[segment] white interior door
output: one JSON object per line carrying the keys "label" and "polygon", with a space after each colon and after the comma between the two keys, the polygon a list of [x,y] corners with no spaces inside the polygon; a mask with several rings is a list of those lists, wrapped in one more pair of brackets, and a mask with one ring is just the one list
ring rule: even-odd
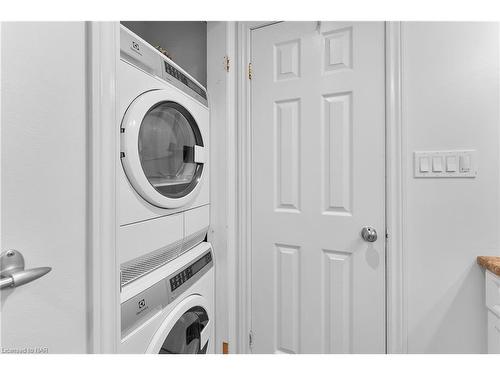
{"label": "white interior door", "polygon": [[[251,84],[252,174],[252,324],[254,353],[385,353],[385,123],[384,24],[380,22],[285,22],[253,30],[251,34],[251,58],[253,73]],[[366,225],[378,231],[378,238],[374,243],[363,240],[359,234]]]}
{"label": "white interior door", "polygon": [[14,23],[1,23],[1,201],[0,252],[16,249],[24,255],[26,269],[51,266],[51,271],[40,278],[20,286],[0,289],[0,353],[83,353],[88,351],[88,299],[87,184],[87,110],[85,62],[86,29],[84,22]]}

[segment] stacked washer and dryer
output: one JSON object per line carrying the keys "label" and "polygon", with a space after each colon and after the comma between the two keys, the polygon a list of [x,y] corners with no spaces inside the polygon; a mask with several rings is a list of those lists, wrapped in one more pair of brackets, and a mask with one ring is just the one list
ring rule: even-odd
{"label": "stacked washer and dryer", "polygon": [[117,76],[118,115],[120,119],[120,154],[117,158],[118,214],[119,218],[118,247],[121,284],[121,353],[213,353],[214,320],[214,263],[211,245],[205,241],[209,225],[209,114],[206,89],[180,67],[122,25],[120,32],[120,58]]}

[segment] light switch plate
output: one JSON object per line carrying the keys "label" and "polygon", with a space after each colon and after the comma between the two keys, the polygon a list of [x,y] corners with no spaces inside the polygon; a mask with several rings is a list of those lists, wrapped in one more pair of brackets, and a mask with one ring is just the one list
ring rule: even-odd
{"label": "light switch plate", "polygon": [[475,178],[477,174],[476,160],[475,155],[476,150],[448,150],[444,151],[418,151],[414,152],[414,178]]}

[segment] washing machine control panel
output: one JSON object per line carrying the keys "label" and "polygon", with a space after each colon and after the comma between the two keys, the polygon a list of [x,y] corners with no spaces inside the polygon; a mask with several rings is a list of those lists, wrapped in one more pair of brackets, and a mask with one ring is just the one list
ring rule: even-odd
{"label": "washing machine control panel", "polygon": [[209,249],[178,271],[172,274],[131,298],[125,301],[121,305],[121,337],[123,339],[131,333],[143,323],[159,312],[178,297],[205,274],[213,265],[213,256],[211,250]]}
{"label": "washing machine control panel", "polygon": [[187,282],[194,276],[198,274],[205,266],[211,264],[212,260],[212,256],[211,252],[208,252],[199,259],[169,279],[170,284],[171,292],[173,292],[182,286]]}

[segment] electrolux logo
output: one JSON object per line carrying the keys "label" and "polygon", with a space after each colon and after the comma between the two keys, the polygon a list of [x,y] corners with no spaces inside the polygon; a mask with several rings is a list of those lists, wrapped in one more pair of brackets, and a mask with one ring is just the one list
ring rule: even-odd
{"label": "electrolux logo", "polygon": [[136,316],[138,316],[144,313],[149,310],[149,307],[146,302],[145,298],[139,300],[135,303],[137,303],[135,313]]}
{"label": "electrolux logo", "polygon": [[143,299],[138,302],[138,306],[140,310],[144,309],[146,306],[145,299]]}
{"label": "electrolux logo", "polygon": [[142,299],[138,301],[137,304],[136,316],[140,315],[145,312],[149,309],[149,306],[147,306],[145,299]]}
{"label": "electrolux logo", "polygon": [[140,50],[140,46],[138,42],[132,41],[131,44],[131,50],[132,50],[142,56],[142,54]]}

